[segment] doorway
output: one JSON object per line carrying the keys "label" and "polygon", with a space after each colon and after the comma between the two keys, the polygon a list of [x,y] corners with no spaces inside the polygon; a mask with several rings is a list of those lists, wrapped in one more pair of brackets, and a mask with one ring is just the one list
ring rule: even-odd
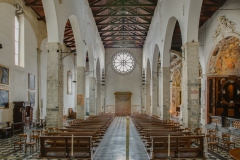
{"label": "doorway", "polygon": [[115,112],[117,116],[126,116],[131,114],[131,97],[132,93],[130,92],[116,92],[114,93],[115,95]]}

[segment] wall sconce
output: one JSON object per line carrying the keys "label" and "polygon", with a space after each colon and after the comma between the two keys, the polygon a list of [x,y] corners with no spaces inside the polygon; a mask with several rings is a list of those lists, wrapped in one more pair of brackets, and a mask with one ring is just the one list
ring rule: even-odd
{"label": "wall sconce", "polygon": [[0,49],[2,49],[2,44],[0,44]]}
{"label": "wall sconce", "polygon": [[222,89],[222,94],[225,94],[226,93],[225,89]]}
{"label": "wall sconce", "polygon": [[240,92],[237,88],[237,96],[238,94],[239,96]]}

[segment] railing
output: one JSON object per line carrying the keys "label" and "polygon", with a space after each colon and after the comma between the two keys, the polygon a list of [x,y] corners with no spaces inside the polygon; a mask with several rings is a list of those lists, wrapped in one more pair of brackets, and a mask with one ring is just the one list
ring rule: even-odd
{"label": "railing", "polygon": [[218,116],[210,116],[211,118],[211,123],[214,124],[222,126],[222,117]]}

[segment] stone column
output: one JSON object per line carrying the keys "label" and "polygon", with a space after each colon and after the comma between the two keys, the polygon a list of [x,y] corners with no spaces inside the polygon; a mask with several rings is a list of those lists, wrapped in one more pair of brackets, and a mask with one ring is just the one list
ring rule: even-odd
{"label": "stone column", "polygon": [[146,89],[145,98],[146,96],[145,100],[146,98],[145,104],[146,112],[145,113],[149,115],[150,115],[151,110],[150,106],[151,107],[150,105],[152,104],[150,104],[151,100],[150,90],[150,86],[149,82],[147,82],[146,87]]}
{"label": "stone column", "polygon": [[47,43],[48,52],[47,73],[47,116],[46,123],[47,127],[57,127],[61,128],[63,125],[63,70],[61,56],[60,50],[62,46],[58,43],[54,42],[49,42],[51,43]]}
{"label": "stone column", "polygon": [[183,75],[182,73],[183,81],[183,88],[182,92],[183,96],[182,101],[183,99],[183,123],[184,127],[188,127],[192,129],[199,127],[200,117],[199,96],[199,70],[198,65],[199,60],[198,51],[199,43],[198,43],[192,42],[194,43],[187,43],[182,47],[184,55],[182,56],[184,57],[183,62]]}
{"label": "stone column", "polygon": [[161,88],[160,92],[161,96],[161,119],[165,120],[169,120],[170,118],[170,67],[162,67],[162,72],[161,81],[161,85],[160,83],[161,87],[159,88]]}
{"label": "stone column", "polygon": [[40,120],[40,116],[42,104],[41,103],[42,96],[41,89],[41,55],[42,49],[41,51],[38,47],[37,50],[37,69],[38,75],[37,73],[38,77],[37,75],[38,79],[38,102],[36,114],[37,114],[36,118],[37,118],[39,122]]}
{"label": "stone column", "polygon": [[156,74],[153,78],[152,83],[152,115],[153,115],[160,116],[158,115],[157,115],[157,111],[158,107],[157,109],[158,105],[158,78]]}
{"label": "stone column", "polygon": [[101,83],[97,83],[97,114],[98,114],[102,113],[102,107],[101,103],[102,97],[102,84]]}
{"label": "stone column", "polygon": [[96,115],[96,103],[95,92],[96,82],[96,78],[94,77],[89,77],[89,83],[90,81],[89,85],[90,89],[89,87],[89,115],[94,116],[92,115]]}
{"label": "stone column", "polygon": [[85,67],[83,66],[77,66],[76,69],[76,75],[77,79],[76,86],[76,116],[77,119],[81,119],[85,120],[86,113],[85,100]]}
{"label": "stone column", "polygon": [[207,82],[207,78],[206,74],[203,74],[201,80],[201,124],[203,125],[207,123],[205,116],[206,114],[206,98],[207,100],[206,93],[206,88],[207,90],[206,86]]}
{"label": "stone column", "polygon": [[146,87],[147,86],[143,85],[141,87],[141,113],[144,113],[142,114],[146,113],[146,94],[145,96],[146,92]]}

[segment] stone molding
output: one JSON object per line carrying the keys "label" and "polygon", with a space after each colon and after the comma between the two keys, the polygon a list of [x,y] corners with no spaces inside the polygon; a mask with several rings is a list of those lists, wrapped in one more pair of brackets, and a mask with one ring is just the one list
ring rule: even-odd
{"label": "stone molding", "polygon": [[[219,48],[219,52],[223,49],[222,48],[229,39],[228,37],[235,37],[238,39],[240,39],[240,33],[236,31],[236,27],[235,29],[236,24],[233,22],[228,20],[225,16],[222,16],[218,18],[218,27],[215,32],[214,36],[212,37],[214,43],[211,51],[209,55],[207,63],[208,65],[207,72],[207,76],[211,76],[224,75],[224,73],[218,73],[218,71],[216,71],[215,64],[218,59],[219,55],[220,57],[219,53],[215,56],[214,55],[217,49]],[[227,73],[226,71],[226,75],[232,74],[234,73]],[[214,62],[214,65],[210,65],[213,64]]]}
{"label": "stone molding", "polygon": [[214,36],[212,37],[213,39],[213,41],[218,41],[222,39],[227,35],[233,33],[240,34],[235,31],[236,27],[235,28],[236,24],[236,23],[233,22],[228,20],[225,16],[220,16],[218,19],[218,27],[216,31],[215,32]]}

